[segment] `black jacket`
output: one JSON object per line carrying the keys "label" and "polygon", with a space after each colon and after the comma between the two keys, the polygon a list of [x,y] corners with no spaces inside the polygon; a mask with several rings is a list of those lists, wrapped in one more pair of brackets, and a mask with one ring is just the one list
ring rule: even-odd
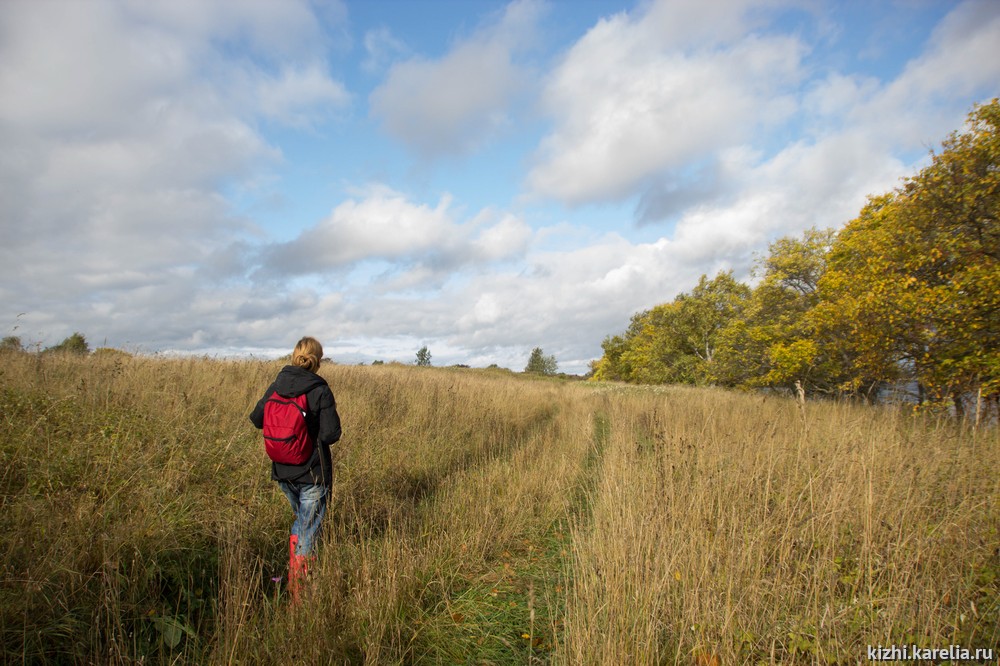
{"label": "black jacket", "polygon": [[314,373],[296,366],[289,365],[284,367],[262,397],[249,417],[251,422],[259,429],[263,428],[264,404],[274,392],[286,397],[295,397],[307,393],[308,414],[306,420],[310,436],[315,445],[311,459],[303,465],[287,465],[272,462],[272,480],[299,483],[332,485],[332,463],[330,446],[339,440],[342,434],[340,418],[337,412],[334,396],[326,380]]}

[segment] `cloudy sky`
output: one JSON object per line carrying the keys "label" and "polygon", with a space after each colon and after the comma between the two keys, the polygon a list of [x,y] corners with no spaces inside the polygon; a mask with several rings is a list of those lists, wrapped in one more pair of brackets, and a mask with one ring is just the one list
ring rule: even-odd
{"label": "cloudy sky", "polygon": [[606,335],[623,331],[631,315],[693,288],[700,275],[731,269],[742,279],[771,240],[812,227],[839,227],[856,215],[868,195],[884,192],[915,172],[975,104],[1000,94],[1000,1],[626,0],[388,0],[360,2],[336,0],[5,0],[0,9],[0,327],[29,345],[51,345],[78,330],[92,343],[146,352],[279,355],[304,334],[317,335],[335,361],[412,360],[426,344],[435,363],[523,368],[533,346],[556,356],[561,370],[584,373]]}

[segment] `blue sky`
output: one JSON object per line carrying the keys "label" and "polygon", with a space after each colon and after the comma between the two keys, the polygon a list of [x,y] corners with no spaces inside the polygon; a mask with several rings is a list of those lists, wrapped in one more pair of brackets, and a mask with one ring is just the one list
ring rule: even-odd
{"label": "blue sky", "polygon": [[50,345],[79,330],[93,343],[149,352],[271,356],[286,353],[302,334],[316,335],[337,362],[411,361],[426,344],[436,365],[459,363],[523,368],[533,346],[556,356],[562,371],[585,372],[605,336],[624,330],[631,315],[693,288],[700,275],[729,269],[745,280],[770,241],[814,227],[840,227],[857,214],[868,195],[884,192],[915,172],[972,107],[1000,92],[1000,2],[963,2],[673,1],[461,0],[146,2],[101,0],[0,2],[0,325],[27,344]]}

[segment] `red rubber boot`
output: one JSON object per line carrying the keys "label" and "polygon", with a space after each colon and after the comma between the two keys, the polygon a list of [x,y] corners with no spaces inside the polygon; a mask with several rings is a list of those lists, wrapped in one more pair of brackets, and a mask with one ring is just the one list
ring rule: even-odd
{"label": "red rubber boot", "polygon": [[289,557],[288,580],[288,590],[291,597],[292,605],[297,605],[299,601],[299,596],[301,585],[301,571],[300,560],[305,558],[296,554],[296,550],[299,536],[292,534],[289,540]]}

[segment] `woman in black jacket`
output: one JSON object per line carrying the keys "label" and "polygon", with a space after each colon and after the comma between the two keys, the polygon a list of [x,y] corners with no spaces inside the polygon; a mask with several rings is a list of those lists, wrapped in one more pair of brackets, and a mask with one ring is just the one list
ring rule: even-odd
{"label": "woman in black jacket", "polygon": [[[293,602],[297,602],[302,581],[308,572],[308,561],[314,558],[313,551],[332,486],[332,465],[331,446],[341,438],[341,425],[333,393],[325,379],[317,374],[323,355],[322,346],[314,337],[303,337],[296,345],[292,355],[292,365],[285,366],[257,404],[250,416],[251,422],[264,433],[272,463],[271,475],[288,499],[295,515],[289,542],[289,588]],[[304,418],[304,429],[300,423],[299,439],[304,445],[301,462],[295,456],[301,452],[283,456],[280,450],[286,440],[295,440],[294,418]],[[284,428],[292,435],[276,439],[275,428]]]}

